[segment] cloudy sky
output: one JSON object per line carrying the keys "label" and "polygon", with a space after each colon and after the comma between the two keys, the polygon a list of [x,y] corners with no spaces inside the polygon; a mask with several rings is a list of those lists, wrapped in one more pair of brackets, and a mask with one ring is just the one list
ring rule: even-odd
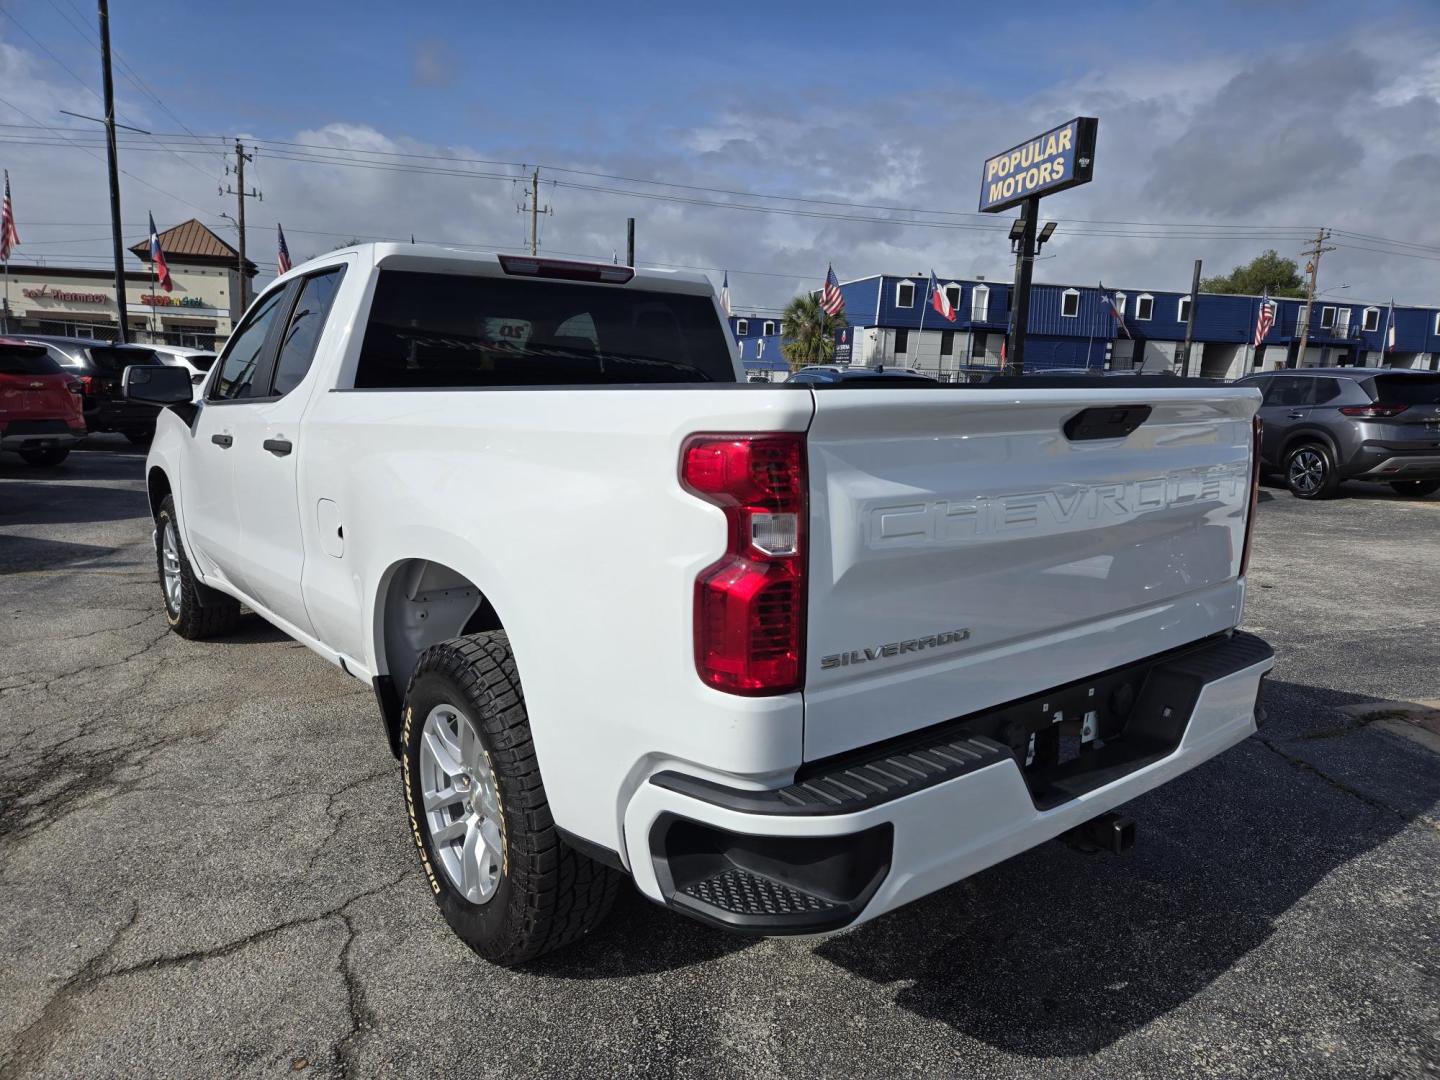
{"label": "cloudy sky", "polygon": [[[1080,113],[1101,118],[1094,183],[1045,200],[1043,215],[1060,223],[1037,280],[1184,289],[1195,257],[1217,273],[1270,246],[1294,256],[1319,226],[1335,230],[1320,282],[1358,299],[1440,304],[1440,2],[1249,2],[950,4],[502,4],[256,3],[210,7],[157,1],[114,6],[119,118],[153,135],[121,135],[122,196],[128,243],[142,239],[148,211],[163,227],[195,215],[233,241],[224,151],[237,135],[259,149],[248,174],[265,198],[248,206],[251,257],[274,267],[274,222],[283,222],[296,261],[359,236],[518,247],[527,235],[519,177],[540,166],[544,251],[607,258],[624,246],[625,217],[637,217],[639,263],[728,270],[737,310],[775,309],[799,289],[816,287],[830,261],[843,279],[883,272],[1009,278],[1008,220],[975,213],[982,158]],[[9,169],[23,242],[16,259],[103,266],[108,247],[108,198],[98,126],[60,113],[101,111],[93,6],[81,0],[0,0],[0,164]]]}

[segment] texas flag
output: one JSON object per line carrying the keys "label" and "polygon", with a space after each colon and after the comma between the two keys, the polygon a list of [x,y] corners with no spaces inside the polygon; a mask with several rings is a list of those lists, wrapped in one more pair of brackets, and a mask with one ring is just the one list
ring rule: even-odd
{"label": "texas flag", "polygon": [[152,267],[161,288],[167,293],[173,291],[173,283],[160,243],[158,232],[151,213],[149,218],[150,230],[150,252]]}
{"label": "texas flag", "polygon": [[956,312],[945,293],[941,288],[932,268],[929,282],[930,304],[938,313],[952,323],[956,320]]}

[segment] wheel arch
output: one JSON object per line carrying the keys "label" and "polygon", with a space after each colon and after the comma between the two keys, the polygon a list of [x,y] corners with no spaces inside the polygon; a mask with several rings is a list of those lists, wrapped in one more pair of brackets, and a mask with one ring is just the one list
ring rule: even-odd
{"label": "wheel arch", "polygon": [[393,561],[381,576],[374,597],[371,626],[375,665],[375,684],[392,749],[398,753],[401,710],[406,686],[420,653],[434,644],[468,634],[507,629],[489,591],[481,587],[482,577],[437,558],[413,556]]}
{"label": "wheel arch", "polygon": [[1289,433],[1283,445],[1276,465],[1284,466],[1290,453],[1300,445],[1314,443],[1322,444],[1329,453],[1333,464],[1338,468],[1340,463],[1337,445],[1332,437],[1323,428],[1308,427]]}
{"label": "wheel arch", "polygon": [[173,490],[169,476],[163,467],[157,465],[150,467],[147,471],[147,494],[151,517],[157,517],[162,502],[168,496],[173,494]]}

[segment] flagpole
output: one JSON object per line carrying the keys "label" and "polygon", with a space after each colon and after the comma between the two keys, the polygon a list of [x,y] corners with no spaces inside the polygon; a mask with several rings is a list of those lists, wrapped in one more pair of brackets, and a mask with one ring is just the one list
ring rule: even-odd
{"label": "flagpole", "polygon": [[922,309],[916,346],[915,355],[918,359],[923,339],[923,332],[926,310],[930,305],[932,298],[931,283],[938,289],[938,281],[934,278],[933,271],[927,283],[927,293]]}

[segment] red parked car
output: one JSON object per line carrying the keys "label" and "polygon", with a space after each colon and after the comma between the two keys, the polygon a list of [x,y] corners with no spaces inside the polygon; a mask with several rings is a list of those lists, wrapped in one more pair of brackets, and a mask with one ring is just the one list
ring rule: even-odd
{"label": "red parked car", "polygon": [[81,380],[64,372],[43,347],[0,337],[0,450],[17,452],[28,464],[53,467],[63,461],[72,447],[86,435]]}

